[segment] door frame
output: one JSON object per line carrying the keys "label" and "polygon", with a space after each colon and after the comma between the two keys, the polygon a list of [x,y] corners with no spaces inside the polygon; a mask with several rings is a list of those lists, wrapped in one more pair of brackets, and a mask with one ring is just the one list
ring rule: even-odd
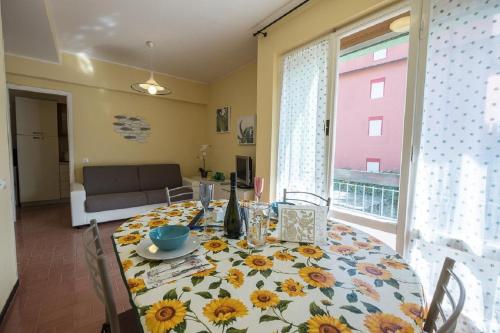
{"label": "door frame", "polygon": [[332,45],[330,54],[331,58],[332,72],[329,90],[333,100],[328,104],[331,129],[331,147],[329,155],[327,175],[328,194],[332,188],[335,150],[335,122],[337,109],[338,91],[338,68],[337,59],[340,52],[340,41],[343,37],[355,33],[403,12],[410,11],[411,22],[409,34],[409,42],[407,76],[406,82],[405,113],[403,123],[403,139],[402,143],[399,194],[398,221],[394,222],[380,218],[376,219],[362,214],[339,208],[331,208],[333,218],[391,233],[396,235],[396,249],[400,254],[404,254],[407,236],[407,224],[411,215],[411,209],[413,189],[414,147],[415,138],[419,135],[419,126],[415,127],[416,121],[421,118],[416,84],[421,85],[421,70],[419,70],[419,60],[422,56],[421,51],[421,39],[423,32],[421,27],[422,15],[422,0],[406,1],[391,6],[332,33],[330,39]]}
{"label": "door frame", "polygon": [[[12,134],[10,112],[10,107],[9,90],[17,90],[56,95],[62,96],[66,97],[67,111],[68,144],[69,156],[69,170],[70,184],[74,182],[74,142],[73,119],[72,94],[66,91],[41,88],[7,83],[7,107],[8,105],[7,120],[8,144],[11,167],[11,184],[14,184],[14,180],[12,138]],[[15,197],[13,194],[12,206],[14,221],[16,220],[16,206]]]}

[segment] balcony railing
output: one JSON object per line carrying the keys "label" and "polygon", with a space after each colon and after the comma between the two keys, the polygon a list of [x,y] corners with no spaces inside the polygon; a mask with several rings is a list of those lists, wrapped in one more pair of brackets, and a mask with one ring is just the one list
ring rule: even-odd
{"label": "balcony railing", "polygon": [[354,210],[375,216],[395,220],[397,220],[399,196],[399,188],[378,185],[357,183],[333,180],[333,195],[332,199],[333,205],[342,207]]}

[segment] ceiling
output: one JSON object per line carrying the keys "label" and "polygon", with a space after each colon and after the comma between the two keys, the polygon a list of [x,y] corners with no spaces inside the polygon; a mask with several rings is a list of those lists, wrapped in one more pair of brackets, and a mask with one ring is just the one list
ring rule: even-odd
{"label": "ceiling", "polygon": [[256,38],[251,35],[255,30],[278,16],[301,1],[296,0],[103,0],[1,0],[5,46],[6,52],[49,61],[58,61],[58,52],[84,53],[89,57],[144,68],[149,68],[149,58],[148,51],[144,44],[147,39],[155,42],[153,65],[154,71],[203,82],[210,82],[256,59],[257,47]]}

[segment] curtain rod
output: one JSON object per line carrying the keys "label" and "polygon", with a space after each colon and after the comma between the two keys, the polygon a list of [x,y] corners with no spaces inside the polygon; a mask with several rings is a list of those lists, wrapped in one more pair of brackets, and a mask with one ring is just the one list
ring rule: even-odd
{"label": "curtain rod", "polygon": [[260,34],[264,36],[265,37],[267,37],[267,33],[265,30],[279,21],[299,8],[308,2],[309,2],[309,0],[305,0],[288,11],[265,26],[259,30],[252,34],[255,37]]}

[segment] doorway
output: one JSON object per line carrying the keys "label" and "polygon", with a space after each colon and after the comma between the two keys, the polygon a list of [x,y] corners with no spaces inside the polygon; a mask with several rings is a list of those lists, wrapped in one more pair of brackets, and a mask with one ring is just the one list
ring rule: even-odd
{"label": "doorway", "polygon": [[13,166],[12,181],[15,191],[13,206],[14,211],[18,212],[19,208],[58,203],[68,203],[70,196],[70,184],[73,178],[72,169],[71,110],[71,97],[68,93],[27,87],[8,85],[9,105],[11,154]]}

